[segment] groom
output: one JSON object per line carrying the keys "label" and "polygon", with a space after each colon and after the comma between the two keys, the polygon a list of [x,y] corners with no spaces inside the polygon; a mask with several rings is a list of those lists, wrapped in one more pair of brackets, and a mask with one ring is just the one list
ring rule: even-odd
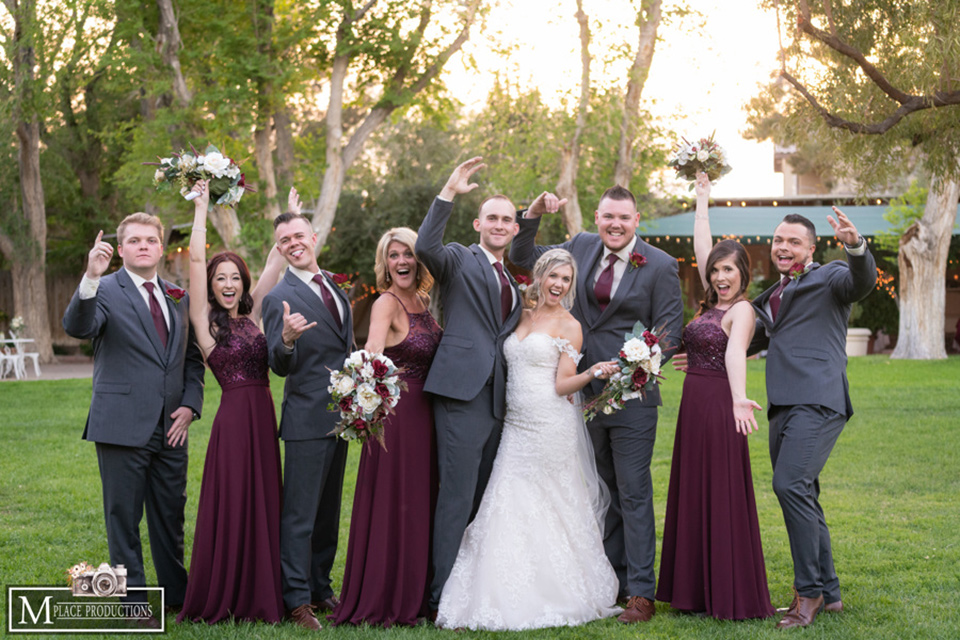
{"label": "groom", "polygon": [[[680,342],[683,311],[676,259],[644,242],[636,233],[640,221],[634,197],[628,189],[616,185],[603,194],[595,214],[598,233],[580,233],[559,247],[569,250],[579,264],[576,300],[572,312],[583,328],[584,352],[581,369],[594,362],[614,358],[637,320],[651,330],[663,329],[663,362],[670,358]],[[599,473],[611,491],[611,505],[605,522],[605,551],[620,580],[620,595],[628,606],[618,619],[625,624],[650,620],[654,614],[655,577],[654,568],[656,541],[650,470],[660,399],[659,389],[655,386],[643,399],[630,400],[624,409],[611,415],[599,415],[589,423]],[[556,198],[547,192],[536,199],[520,222],[520,231],[510,251],[511,261],[530,269],[542,253],[553,248],[534,245],[542,210],[541,201]],[[598,394],[605,384],[597,379],[584,392],[588,397]]]}
{"label": "groom", "polygon": [[446,328],[423,388],[433,395],[440,485],[435,517],[433,549],[434,577],[430,587],[429,606],[435,616],[444,584],[452,569],[465,528],[475,514],[489,478],[499,441],[504,417],[506,366],[501,353],[502,341],[516,328],[521,312],[520,291],[502,262],[505,251],[517,231],[515,206],[502,194],[483,201],[473,225],[480,242],[467,247],[456,243],[441,243],[456,195],[468,193],[479,185],[469,182],[472,175],[484,167],[479,156],[458,165],[431,206],[419,229],[416,253],[438,282]]}
{"label": "groom", "polygon": [[750,352],[768,348],[766,363],[770,452],[773,469],[773,487],[782,507],[794,564],[795,600],[777,627],[786,628],[811,625],[820,610],[841,611],[843,607],[832,555],[830,536],[819,500],[819,476],[845,424],[853,414],[848,391],[845,345],[847,323],[852,303],[864,298],[876,286],[877,276],[875,260],[853,224],[837,207],[832,207],[838,218],[827,216],[838,240],[844,244],[848,259],[821,266],[812,261],[817,234],[813,223],[799,214],[788,214],[774,231],[770,258],[783,279],[752,301],[757,313],[757,328]]}
{"label": "groom", "polygon": [[[146,586],[139,528],[145,509],[151,548],[159,586],[164,587],[168,609],[182,606],[188,576],[184,566],[184,515],[188,467],[187,429],[202,409],[204,365],[188,319],[189,300],[184,292],[159,278],[156,270],[163,256],[163,227],[159,218],[145,213],[127,215],[117,229],[118,250],[124,267],[106,276],[114,249],[99,234],[90,252],[86,272],[63,317],[64,330],[73,337],[93,340],[94,354],[93,393],[83,438],[96,444],[111,565],[125,565],[128,587]],[[140,627],[159,628],[159,621],[151,616],[138,619]]]}

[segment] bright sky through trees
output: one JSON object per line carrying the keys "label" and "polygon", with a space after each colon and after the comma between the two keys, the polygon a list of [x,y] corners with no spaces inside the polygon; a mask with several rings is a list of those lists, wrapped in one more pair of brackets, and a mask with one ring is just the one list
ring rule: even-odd
{"label": "bright sky through trees", "polygon": [[[689,138],[706,136],[716,129],[716,140],[728,151],[734,171],[717,183],[713,193],[717,198],[782,195],[782,177],[773,172],[773,144],[743,140],[740,133],[747,124],[742,106],[756,93],[757,84],[765,84],[778,67],[776,14],[763,11],[752,0],[694,0],[689,3],[703,17],[665,20],[640,106],[662,119],[664,125]],[[491,11],[487,20],[487,32],[500,31],[496,37],[501,44],[514,47],[508,62],[491,52],[491,39],[475,33],[463,50],[476,58],[478,71],[466,69],[461,60],[451,60],[445,71],[450,92],[469,106],[484,101],[497,71],[526,86],[538,86],[547,101],[574,103],[579,88],[580,58],[574,0],[509,0]],[[628,60],[611,61],[616,46],[636,47],[637,32],[633,24],[633,9],[629,0],[587,0],[583,5],[591,20],[594,87],[623,86]]]}

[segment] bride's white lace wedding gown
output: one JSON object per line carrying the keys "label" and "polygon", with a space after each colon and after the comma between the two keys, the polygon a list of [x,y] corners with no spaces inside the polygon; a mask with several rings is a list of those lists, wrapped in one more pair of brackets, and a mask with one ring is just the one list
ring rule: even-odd
{"label": "bride's white lace wedding gown", "polygon": [[504,350],[508,365],[507,410],[501,442],[478,513],[465,532],[453,570],[443,590],[437,617],[437,626],[495,630],[519,630],[558,626],[572,626],[621,613],[615,605],[619,582],[604,552],[600,527],[582,466],[584,429],[578,408],[556,394],[555,383],[559,357],[580,358],[567,341],[534,331],[521,341],[514,333],[505,341]]}

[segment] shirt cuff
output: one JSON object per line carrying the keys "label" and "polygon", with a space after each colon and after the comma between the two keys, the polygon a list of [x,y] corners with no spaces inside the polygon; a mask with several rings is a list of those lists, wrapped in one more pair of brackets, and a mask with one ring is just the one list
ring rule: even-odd
{"label": "shirt cuff", "polygon": [[96,297],[100,281],[100,278],[91,279],[84,274],[79,287],[79,297],[82,301]]}
{"label": "shirt cuff", "polygon": [[452,201],[453,200],[448,200],[437,194],[436,199],[441,201],[444,202],[451,203]]}
{"label": "shirt cuff", "polygon": [[847,253],[852,256],[861,256],[865,254],[867,249],[866,242],[863,236],[861,235],[857,244],[852,246],[848,245],[844,245]]}

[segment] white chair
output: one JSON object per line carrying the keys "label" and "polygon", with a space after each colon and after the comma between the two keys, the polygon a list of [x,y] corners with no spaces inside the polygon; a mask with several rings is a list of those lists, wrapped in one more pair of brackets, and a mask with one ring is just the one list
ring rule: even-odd
{"label": "white chair", "polygon": [[24,351],[23,342],[17,340],[15,334],[11,331],[11,335],[15,340],[14,344],[17,356],[19,356],[18,364],[21,374],[18,378],[26,376],[25,365],[26,367],[26,359],[29,358],[32,360],[34,370],[37,378],[41,376],[39,365],[39,353],[33,352],[28,352]]}
{"label": "white chair", "polygon": [[9,372],[13,372],[14,376],[18,379],[22,378],[24,368],[23,363],[23,358],[17,353],[5,344],[4,334],[0,332],[0,378],[4,378]]}

